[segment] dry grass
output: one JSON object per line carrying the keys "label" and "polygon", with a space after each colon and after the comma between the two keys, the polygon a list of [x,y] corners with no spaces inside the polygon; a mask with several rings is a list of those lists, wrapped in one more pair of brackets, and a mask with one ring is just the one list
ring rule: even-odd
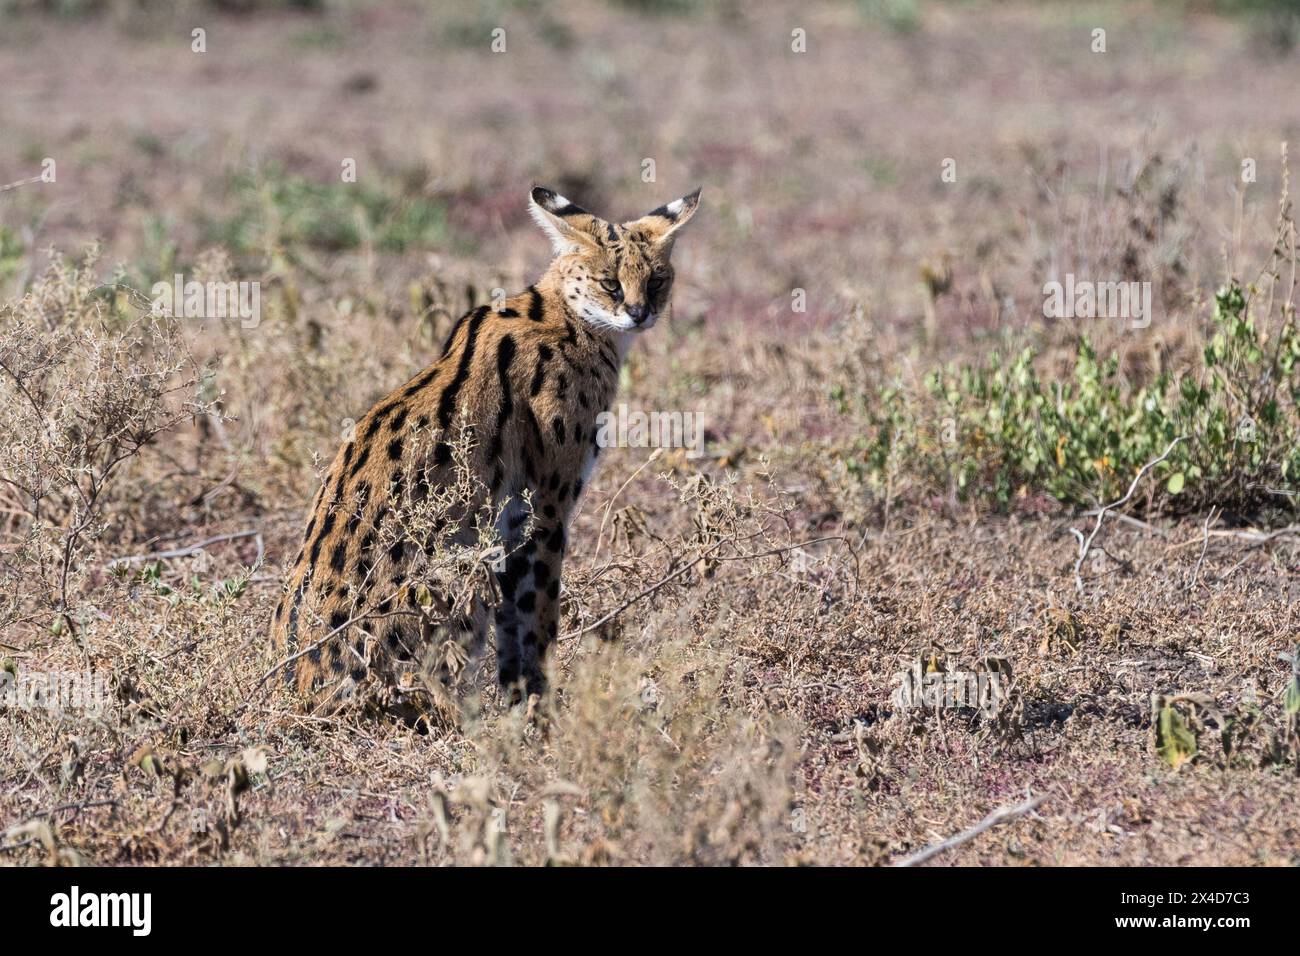
{"label": "dry grass", "polygon": [[[835,396],[918,379],[936,361],[974,356],[1014,331],[1060,362],[1076,333],[1035,319],[1051,267],[1151,277],[1165,310],[1143,335],[1088,330],[1125,353],[1133,381],[1198,354],[1206,289],[1267,253],[1277,192],[1276,141],[1300,127],[1291,97],[1295,61],[1255,56],[1249,94],[1234,84],[1249,34],[1231,20],[1104,6],[1113,50],[1103,62],[1073,50],[1090,20],[1061,10],[926,4],[912,33],[837,3],[799,10],[814,42],[805,61],[786,55],[792,8],[653,16],[575,3],[502,6],[513,52],[495,61],[460,38],[478,34],[446,12],[362,5],[315,16],[209,17],[222,51],[203,60],[127,15],[112,50],[96,40],[103,23],[20,17],[0,63],[3,179],[55,156],[59,183],[0,192],[0,223],[18,242],[0,315],[0,643],[12,675],[88,670],[108,677],[108,707],[0,711],[0,834],[0,860],[12,863],[889,863],[1032,794],[1047,796],[1034,812],[941,855],[935,862],[975,864],[1296,864],[1297,732],[1282,699],[1292,674],[1300,542],[1205,534],[1204,516],[1149,527],[1109,520],[1075,589],[1073,527],[1091,524],[1032,494],[1007,513],[862,480],[855,448],[866,423]],[[457,725],[426,733],[357,712],[306,719],[274,679],[266,626],[321,464],[374,399],[429,361],[454,313],[531,278],[546,254],[521,209],[533,177],[601,209],[639,211],[702,181],[710,215],[679,246],[677,318],[633,351],[622,400],[641,408],[704,412],[709,454],[610,449],[582,506],[566,577],[555,698],[539,722],[499,707],[487,668],[471,674]],[[103,261],[124,263],[121,281],[141,287],[171,272],[262,281],[261,324],[149,319]],[[1009,697],[994,717],[969,707],[905,712],[891,700],[896,674],[913,664],[968,671],[993,657],[1010,664]],[[1198,694],[1199,755],[1173,770],[1154,748],[1151,695]],[[357,237],[330,229],[328,200],[288,180],[331,184],[351,155],[378,197],[354,207]],[[1224,192],[1245,153],[1261,163],[1239,212]],[[68,69],[39,97],[37,64],[58,43]],[[962,190],[943,192],[938,162],[956,155]],[[107,259],[82,263],[79,244],[102,236]],[[639,183],[642,157],[658,158],[661,183]],[[229,185],[229,172],[252,165],[257,186]],[[789,313],[794,287],[808,290],[809,313]],[[1098,185],[1097,140],[1105,144],[1110,179]],[[100,108],[90,116],[78,98],[94,83]],[[677,50],[672,70],[651,69],[661,50]],[[74,257],[49,269],[47,242]]]}

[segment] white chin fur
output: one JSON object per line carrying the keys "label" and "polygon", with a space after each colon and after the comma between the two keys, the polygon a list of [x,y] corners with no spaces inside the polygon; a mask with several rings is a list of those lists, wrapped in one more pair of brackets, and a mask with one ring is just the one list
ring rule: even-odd
{"label": "white chin fur", "polygon": [[656,323],[658,318],[657,314],[652,314],[646,321],[639,325],[634,322],[625,314],[615,314],[591,304],[582,304],[579,309],[579,315],[593,327],[620,332],[643,332],[653,327]]}

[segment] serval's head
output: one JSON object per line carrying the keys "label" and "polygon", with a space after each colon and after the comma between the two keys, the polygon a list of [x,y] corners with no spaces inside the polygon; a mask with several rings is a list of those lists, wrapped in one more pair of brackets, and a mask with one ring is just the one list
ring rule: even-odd
{"label": "serval's head", "polygon": [[537,187],[531,191],[530,212],[551,239],[556,255],[547,276],[555,279],[571,310],[593,326],[621,332],[644,331],[668,315],[674,274],[670,260],[676,234],[694,214],[699,204],[700,190],[662,206],[637,219],[621,223],[611,223],[591,214],[549,189]]}

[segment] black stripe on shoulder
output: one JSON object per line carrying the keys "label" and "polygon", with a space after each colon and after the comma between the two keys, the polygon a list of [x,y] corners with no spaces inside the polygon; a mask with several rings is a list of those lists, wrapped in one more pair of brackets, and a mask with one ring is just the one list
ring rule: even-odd
{"label": "black stripe on shoulder", "polygon": [[402,392],[403,398],[409,398],[429,384],[436,375],[439,367],[437,364],[433,364],[425,370],[416,378],[411,381]]}
{"label": "black stripe on shoulder", "polygon": [[[442,356],[446,356],[450,350],[458,332],[468,319],[472,324],[474,320],[482,318],[488,310],[488,306],[484,305],[478,307],[462,316],[455,324],[449,334],[442,351]],[[474,331],[471,328],[471,337]]]}
{"label": "black stripe on shoulder", "polygon": [[444,430],[449,429],[459,391],[469,375],[469,369],[476,346],[479,330],[488,310],[485,305],[473,311],[468,327],[466,339],[454,378],[443,391],[439,401],[438,418],[440,427]]}
{"label": "black stripe on shoulder", "polygon": [[453,325],[447,336],[439,357],[444,357],[448,354],[457,335],[462,326],[467,320],[469,313],[459,318]]}
{"label": "black stripe on shoulder", "polygon": [[550,348],[542,343],[539,347],[539,357],[530,386],[530,396],[535,397],[540,393],[545,378],[546,366],[553,354]]}
{"label": "black stripe on shoulder", "polygon": [[516,345],[512,336],[506,334],[500,341],[497,354],[497,368],[501,397],[501,404],[489,454],[489,461],[495,461],[502,451],[504,427],[513,411],[513,398],[509,374],[516,351]]}
{"label": "black stripe on shoulder", "polygon": [[371,413],[371,418],[365,430],[363,437],[367,439],[373,437],[383,425],[388,415],[397,406],[397,402],[395,401],[375,409]]}

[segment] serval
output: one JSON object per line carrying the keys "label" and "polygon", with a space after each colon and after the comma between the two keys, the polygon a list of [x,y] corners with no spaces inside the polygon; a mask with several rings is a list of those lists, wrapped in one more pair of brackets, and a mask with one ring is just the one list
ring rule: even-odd
{"label": "serval", "polygon": [[[354,695],[357,684],[372,674],[391,689],[446,643],[477,650],[486,646],[489,612],[494,624],[498,682],[511,704],[546,694],[548,651],[557,638],[560,589],[568,523],[599,455],[597,416],[612,404],[624,358],[634,338],[669,316],[674,273],[670,258],[677,235],[698,209],[699,190],[622,224],[602,220],[549,189],[531,191],[530,212],[552,243],[555,258],[539,280],[521,293],[474,309],[457,320],[437,361],[373,405],[338,452],[318,492],[272,622],[273,642],[287,661],[282,670],[313,710],[329,711]],[[411,584],[421,562],[430,559],[432,536],[395,530],[395,515],[464,478],[468,471],[482,497],[433,530],[462,545],[475,540],[469,517],[487,503],[502,549],[491,573],[496,585],[466,612],[452,615],[447,598]]]}

